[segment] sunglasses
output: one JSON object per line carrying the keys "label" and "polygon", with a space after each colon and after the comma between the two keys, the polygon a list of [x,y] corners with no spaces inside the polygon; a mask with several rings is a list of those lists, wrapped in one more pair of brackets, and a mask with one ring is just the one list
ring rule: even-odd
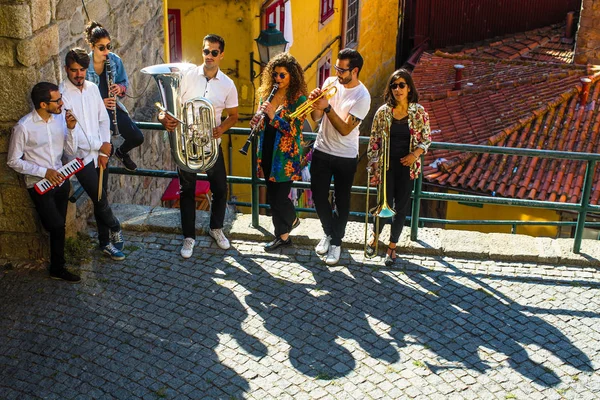
{"label": "sunglasses", "polygon": [[212,50],[212,51],[208,49],[203,49],[203,54],[205,55],[209,55],[210,53],[213,57],[217,57],[220,53],[220,51],[218,50]]}
{"label": "sunglasses", "polygon": [[47,103],[58,103],[62,101],[62,96],[57,99],[53,100],[48,100]]}
{"label": "sunglasses", "polygon": [[405,89],[408,85],[408,84],[404,82],[399,82],[401,83],[394,83],[390,84],[390,88],[393,90],[398,89],[396,88]]}
{"label": "sunglasses", "polygon": [[344,73],[351,70],[351,68],[341,68],[337,66],[334,65],[334,69],[339,73]]}
{"label": "sunglasses", "polygon": [[97,47],[99,51],[109,50],[109,52],[113,48],[111,43],[106,44],[108,45],[98,45]]}
{"label": "sunglasses", "polygon": [[284,78],[288,75],[284,73],[280,73],[274,72],[272,74],[273,79],[276,79],[278,75],[280,79],[286,79]]}

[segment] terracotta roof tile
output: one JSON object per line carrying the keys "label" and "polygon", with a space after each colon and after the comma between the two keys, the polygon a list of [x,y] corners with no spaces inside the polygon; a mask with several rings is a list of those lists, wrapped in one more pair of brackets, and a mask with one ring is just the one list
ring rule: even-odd
{"label": "terracotta roof tile", "polygon": [[564,63],[568,64],[572,62],[574,55],[574,48],[575,42],[571,39],[564,39],[565,24],[564,23],[529,31],[495,38],[475,43],[449,47],[445,51],[451,53],[484,57],[489,57],[512,60],[521,59],[547,62]]}
{"label": "terracotta roof tile", "polygon": [[[591,75],[588,67],[550,62],[486,58],[479,55],[483,49],[466,49],[462,54],[424,53],[412,74],[421,96],[420,102],[429,113],[432,130],[440,130],[433,135],[433,141],[491,145],[495,146],[600,153],[600,75]],[[580,202],[586,165],[583,161],[558,160],[490,154],[464,153],[446,150],[432,150],[425,156],[424,177],[429,182],[489,195],[538,200],[569,202]],[[562,46],[549,38],[544,44],[529,34],[510,46],[505,41],[491,43],[486,47],[505,50],[509,46],[518,52],[535,49],[541,54],[552,46]],[[592,79],[587,105],[580,106],[581,78],[586,76]],[[600,164],[597,168],[591,196],[592,204],[600,204]],[[464,65],[461,90],[453,90],[456,63]],[[429,165],[436,159],[446,159],[436,168]]]}

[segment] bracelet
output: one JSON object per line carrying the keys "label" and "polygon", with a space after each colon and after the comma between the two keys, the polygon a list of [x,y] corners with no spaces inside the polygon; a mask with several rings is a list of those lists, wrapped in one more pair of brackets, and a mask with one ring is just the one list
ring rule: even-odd
{"label": "bracelet", "polygon": [[331,111],[332,107],[333,106],[329,105],[327,107],[323,109],[324,113],[328,114]]}
{"label": "bracelet", "polygon": [[104,153],[100,152],[99,151],[99,156],[105,157],[108,158],[110,157]]}

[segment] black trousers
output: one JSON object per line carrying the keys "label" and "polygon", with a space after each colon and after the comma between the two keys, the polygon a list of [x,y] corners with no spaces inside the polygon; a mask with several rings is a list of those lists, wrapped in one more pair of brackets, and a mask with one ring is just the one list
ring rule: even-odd
{"label": "black trousers", "polygon": [[108,181],[108,169],[104,170],[103,177],[102,195],[100,201],[98,201],[99,168],[96,168],[91,160],[83,169],[76,173],[76,177],[83,188],[93,202],[94,210],[94,214],[97,226],[98,236],[100,247],[106,246],[109,242],[109,230],[115,232],[120,231],[120,224],[118,220],[113,214],[112,210],[108,202],[106,189]]}
{"label": "black trousers", "polygon": [[[310,169],[311,177],[311,189],[313,193],[313,200],[319,218],[321,222],[324,233],[332,238],[330,243],[339,247],[345,234],[345,230],[348,219],[350,207],[351,190],[357,166],[357,157],[347,158],[334,156],[317,150],[314,150]],[[334,182],[334,191],[333,202],[329,202],[329,187],[333,176]]]}
{"label": "black trousers", "polygon": [[[227,194],[227,174],[222,149],[219,145],[219,153],[217,161],[213,167],[206,172],[212,194],[210,225],[210,229],[223,229],[226,208]],[[180,214],[181,218],[182,232],[185,238],[195,238],[195,219],[196,221],[195,192],[197,175],[177,168],[180,182]]]}
{"label": "black trousers", "polygon": [[410,168],[402,165],[398,159],[396,162],[390,163],[386,176],[386,188],[388,204],[395,210],[396,214],[391,218],[380,219],[379,224],[379,232],[380,234],[386,223],[391,223],[390,243],[397,243],[402,232],[408,211],[412,189],[414,185],[414,181],[410,179]]}
{"label": "black trousers", "polygon": [[[130,118],[129,114],[117,107],[117,119],[118,131],[124,139],[124,141],[120,147],[120,152],[124,154],[128,153],[131,150],[141,145],[144,141],[144,137],[141,131]],[[107,110],[109,114],[111,131],[114,132],[113,114],[113,110]]]}
{"label": "black trousers", "polygon": [[50,272],[57,272],[63,269],[65,265],[64,251],[65,243],[65,228],[69,194],[71,185],[67,179],[61,186],[54,188],[42,195],[38,194],[34,188],[27,189],[39,215],[43,228],[50,233]]}
{"label": "black trousers", "polygon": [[271,208],[271,214],[274,227],[274,233],[275,237],[279,237],[284,234],[289,233],[296,218],[295,206],[289,197],[290,191],[292,187],[292,181],[280,182],[274,182],[267,180],[271,173],[270,165],[263,163],[263,172],[266,178],[267,202]]}

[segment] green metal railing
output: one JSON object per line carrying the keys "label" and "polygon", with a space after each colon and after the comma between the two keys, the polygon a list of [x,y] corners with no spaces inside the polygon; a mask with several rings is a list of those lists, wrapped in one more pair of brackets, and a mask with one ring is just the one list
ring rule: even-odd
{"label": "green metal railing", "polygon": [[[600,205],[590,205],[589,201],[596,162],[600,161],[600,154],[581,153],[475,145],[432,142],[430,150],[441,149],[480,153],[498,154],[583,161],[587,163],[581,203],[566,203],[473,195],[430,192],[422,190],[423,180],[421,174],[414,183],[412,217],[406,217],[411,223],[411,240],[416,241],[419,227],[422,223],[434,223],[468,225],[510,225],[514,234],[517,225],[576,226],[573,249],[573,253],[580,253],[584,226],[600,227],[600,223],[585,222],[587,212],[600,212]],[[422,200],[458,201],[479,204],[488,204],[530,207],[574,212],[578,213],[577,221],[527,221],[505,220],[452,220],[420,217],[420,205]],[[265,186],[265,181],[257,176],[257,158],[255,149],[256,139],[251,150],[251,177],[231,176],[226,177],[229,184],[251,184],[251,202],[230,201],[232,205],[252,207],[252,226],[259,227],[259,208],[270,208],[265,204],[259,204],[259,186]],[[177,173],[173,171],[139,169],[133,172],[122,168],[110,167],[108,172],[117,174],[171,178],[177,177]],[[135,122],[140,129],[164,131],[161,123],[145,122]],[[365,194],[368,190],[372,193],[376,193],[376,188],[363,186],[352,186],[352,193]],[[250,132],[249,128],[230,128],[229,134],[247,136]],[[292,186],[296,188],[310,189],[310,182],[294,182]],[[304,139],[315,139],[316,133],[303,132]],[[79,188],[70,201],[75,201],[82,193],[84,189]],[[317,212],[312,208],[296,208],[299,212]],[[365,212],[351,212],[352,216],[365,217]],[[369,137],[359,137],[360,144],[368,143]],[[206,174],[198,174],[198,179],[207,180]]]}

